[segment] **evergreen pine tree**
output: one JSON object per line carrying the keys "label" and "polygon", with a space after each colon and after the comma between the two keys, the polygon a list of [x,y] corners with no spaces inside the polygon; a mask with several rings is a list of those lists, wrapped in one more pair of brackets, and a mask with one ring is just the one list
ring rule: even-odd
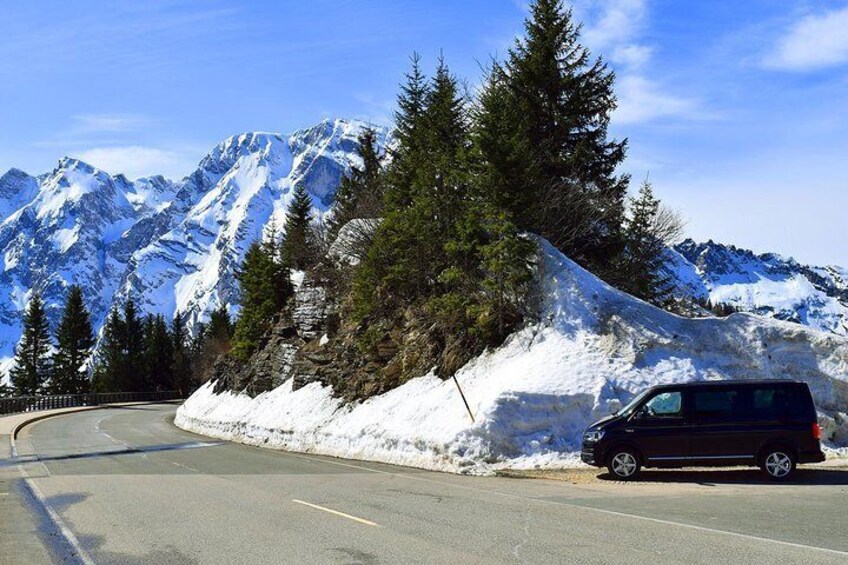
{"label": "evergreen pine tree", "polygon": [[170,338],[172,354],[172,362],[171,373],[173,378],[171,386],[178,390],[181,397],[186,398],[191,391],[192,385],[192,360],[193,356],[190,347],[190,339],[189,332],[178,313],[173,319],[170,330]]}
{"label": "evergreen pine tree", "polygon": [[241,295],[241,312],[235,327],[233,342],[233,352],[237,358],[246,359],[258,346],[264,333],[268,330],[274,315],[280,311],[293,292],[287,265],[282,259],[273,255],[268,245],[255,241],[248,250],[238,276]]}
{"label": "evergreen pine tree", "polygon": [[420,67],[420,56],[414,52],[411,58],[411,69],[406,75],[406,82],[402,85],[397,104],[398,108],[394,116],[395,125],[394,136],[397,145],[391,153],[391,158],[387,173],[387,184],[385,188],[384,203],[389,209],[400,209],[409,205],[413,198],[413,183],[417,173],[419,164],[425,161],[427,156],[425,151],[423,138],[426,132],[423,121],[430,86]]}
{"label": "evergreen pine tree", "polygon": [[660,216],[660,201],[654,196],[651,184],[646,181],[642,184],[638,197],[632,203],[630,215],[625,225],[625,251],[623,259],[625,263],[618,270],[625,274],[620,283],[622,289],[636,296],[659,306],[665,305],[670,298],[671,288],[669,276],[662,272],[665,256],[666,245],[662,233],[658,233],[658,220]]}
{"label": "evergreen pine tree", "polygon": [[174,386],[173,369],[173,344],[164,317],[160,315],[155,315],[148,314],[145,319],[144,326],[144,367],[146,374],[144,390],[152,390],[157,391],[172,390]]}
{"label": "evergreen pine tree", "polygon": [[38,294],[34,294],[27,307],[23,320],[23,332],[15,352],[14,365],[10,372],[11,383],[16,396],[30,396],[42,393],[50,375],[50,351],[51,347],[49,326],[43,302]]}
{"label": "evergreen pine tree", "polygon": [[144,321],[139,315],[135,302],[131,298],[126,301],[123,311],[123,349],[125,353],[124,365],[121,369],[127,392],[141,392],[148,389],[147,376],[145,369],[144,351],[145,347],[144,336]]}
{"label": "evergreen pine tree", "polygon": [[493,188],[512,205],[511,211],[520,229],[541,234],[574,259],[607,273],[610,261],[621,251],[625,198],[629,177],[615,175],[616,168],[625,158],[626,141],[609,140],[608,133],[610,116],[616,105],[613,89],[614,75],[600,58],[592,61],[589,53],[579,42],[580,29],[560,0],[535,0],[531,6],[531,15],[525,23],[525,37],[517,41],[504,66],[494,69],[481,103],[484,119],[479,126],[486,131],[480,132],[481,152],[490,165],[490,171],[499,175]]}
{"label": "evergreen pine tree", "polygon": [[[415,92],[423,92],[423,106],[414,110],[421,113],[414,117],[400,116],[408,130],[398,147],[395,157],[404,160],[408,170],[395,169],[389,176],[390,191],[407,194],[407,198],[387,198],[385,218],[375,234],[373,243],[354,281],[356,309],[361,317],[375,307],[390,309],[404,303],[408,304],[440,292],[439,286],[450,281],[441,276],[448,267],[463,269],[469,259],[456,252],[449,253],[445,245],[456,235],[456,227],[470,196],[468,156],[469,142],[464,102],[460,95],[456,79],[450,73],[444,61],[440,60],[436,73],[430,85],[425,89],[415,86]],[[410,103],[403,101],[413,86],[407,86],[401,96],[402,108]],[[403,146],[404,139],[413,146]],[[413,76],[420,74],[416,67]]]}
{"label": "evergreen pine tree", "polygon": [[128,381],[127,383],[125,341],[125,324],[118,310],[114,307],[107,317],[103,330],[103,334],[93,377],[92,387],[95,392],[117,392],[130,390]]}
{"label": "evergreen pine tree", "polygon": [[233,327],[226,304],[222,304],[210,314],[210,319],[205,329],[205,337],[223,342],[231,339],[233,331]]}
{"label": "evergreen pine tree", "polygon": [[364,129],[357,139],[356,152],[364,164],[360,167],[353,167],[349,173],[343,177],[337,190],[334,203],[333,213],[328,226],[330,239],[334,240],[337,236],[340,229],[352,219],[370,219],[377,218],[381,215],[383,197],[382,166],[376,131],[370,127]]}
{"label": "evergreen pine tree", "polygon": [[87,392],[89,388],[89,381],[83,367],[90,356],[95,343],[95,339],[91,325],[89,313],[85,306],[81,287],[74,285],[69,288],[63,310],[61,320],[55,334],[57,345],[57,349],[53,357],[53,368],[50,389],[53,394],[79,394]]}
{"label": "evergreen pine tree", "polygon": [[296,269],[303,270],[315,264],[317,260],[317,247],[310,224],[312,204],[311,198],[302,184],[298,184],[295,189],[292,201],[288,208],[284,230],[284,238],[282,244],[282,252],[285,263]]}

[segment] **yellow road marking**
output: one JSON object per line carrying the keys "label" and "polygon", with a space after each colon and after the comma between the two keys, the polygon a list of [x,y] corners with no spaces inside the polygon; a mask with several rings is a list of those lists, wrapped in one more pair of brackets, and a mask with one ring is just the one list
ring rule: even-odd
{"label": "yellow road marking", "polygon": [[342,517],[367,525],[376,527],[380,527],[379,525],[371,521],[321,506],[300,500],[296,499],[291,499],[296,503],[320,510]]}

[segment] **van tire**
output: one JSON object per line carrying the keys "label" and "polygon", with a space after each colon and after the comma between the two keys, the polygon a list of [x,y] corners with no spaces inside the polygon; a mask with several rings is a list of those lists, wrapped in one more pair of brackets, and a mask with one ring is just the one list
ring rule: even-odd
{"label": "van tire", "polygon": [[767,478],[774,481],[784,481],[793,477],[796,469],[796,458],[793,450],[786,446],[780,444],[766,447],[761,453],[759,460],[760,469]]}
{"label": "van tire", "polygon": [[627,447],[616,447],[610,450],[607,459],[607,468],[611,476],[616,479],[625,481],[634,479],[639,474],[641,467],[640,456],[634,449]]}

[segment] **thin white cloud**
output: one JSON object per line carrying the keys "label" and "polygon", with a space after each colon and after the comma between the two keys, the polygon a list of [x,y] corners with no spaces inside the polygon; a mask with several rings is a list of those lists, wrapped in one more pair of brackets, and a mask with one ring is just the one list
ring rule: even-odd
{"label": "thin white cloud", "polygon": [[653,55],[653,48],[645,45],[629,44],[614,49],[611,56],[611,60],[617,64],[625,66],[629,68],[636,69],[640,68],[647,64]]}
{"label": "thin white cloud", "polygon": [[115,114],[101,113],[99,114],[83,114],[72,116],[74,123],[73,131],[77,133],[111,133],[136,131],[152,125],[153,121],[145,116],[134,114]]}
{"label": "thin white cloud", "polygon": [[642,28],[646,16],[647,8],[645,0],[607,0],[601,1],[595,0],[590,2],[581,2],[576,5],[576,15],[589,14],[598,14],[583,28],[583,40],[597,49],[603,49],[630,41]]}
{"label": "thin white cloud", "polygon": [[848,63],[848,7],[818,15],[810,15],[803,18],[788,30],[784,32],[784,37],[776,46],[774,51],[765,58],[764,65],[769,68],[796,71],[813,70]]}
{"label": "thin white cloud", "polygon": [[648,24],[648,4],[646,0],[578,0],[574,5],[575,18],[584,22],[582,40],[594,53],[602,53],[614,64],[617,74],[615,89],[619,105],[613,116],[615,124],[630,124],[643,123],[662,118],[679,117],[691,117],[698,113],[696,101],[671,93],[666,85],[650,76],[650,64],[654,51],[652,46],[644,43],[641,36]]}
{"label": "thin white cloud", "polygon": [[660,85],[643,76],[635,74],[625,74],[617,80],[616,92],[619,99],[618,106],[613,119],[618,124],[630,124],[647,122],[660,118],[694,116],[697,112],[697,105],[691,100],[666,93]]}
{"label": "thin white cloud", "polygon": [[103,147],[90,149],[79,152],[76,156],[83,161],[112,174],[122,173],[131,179],[160,174],[173,179],[178,179],[189,173],[196,164],[195,160],[182,152],[153,147],[135,146],[125,146],[121,147]]}

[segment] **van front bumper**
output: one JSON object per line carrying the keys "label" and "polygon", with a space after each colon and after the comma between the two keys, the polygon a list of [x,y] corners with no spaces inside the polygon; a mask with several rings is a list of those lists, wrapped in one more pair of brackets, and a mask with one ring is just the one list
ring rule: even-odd
{"label": "van front bumper", "polygon": [[604,464],[601,460],[600,451],[598,448],[598,443],[583,443],[581,451],[581,461],[586,464],[598,467],[604,466]]}

